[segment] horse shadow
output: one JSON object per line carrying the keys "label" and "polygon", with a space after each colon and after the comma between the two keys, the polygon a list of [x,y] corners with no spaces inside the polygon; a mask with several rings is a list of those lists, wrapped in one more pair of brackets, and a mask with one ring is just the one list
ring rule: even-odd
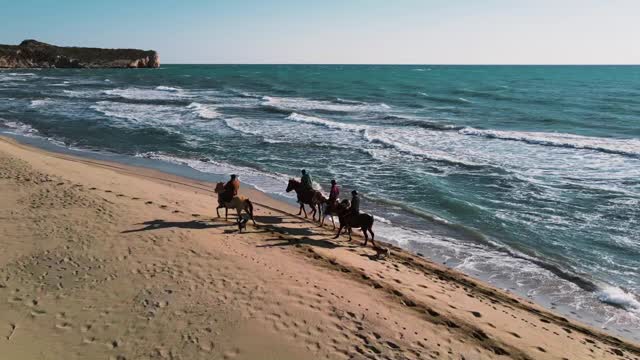
{"label": "horse shadow", "polygon": [[120,233],[129,233],[162,229],[171,228],[196,229],[206,229],[223,227],[234,226],[234,224],[224,223],[226,224],[213,224],[209,223],[199,220],[195,220],[180,222],[166,221],[161,219],[157,219],[136,224],[134,225],[145,225],[144,227],[137,229],[125,230]]}
{"label": "horse shadow", "polygon": [[255,246],[259,248],[282,247],[287,246],[308,245],[321,248],[332,249],[343,247],[342,245],[334,243],[330,241],[326,240],[318,240],[307,237],[303,237],[301,238],[293,239],[271,238],[264,241],[281,241],[277,243],[259,245]]}

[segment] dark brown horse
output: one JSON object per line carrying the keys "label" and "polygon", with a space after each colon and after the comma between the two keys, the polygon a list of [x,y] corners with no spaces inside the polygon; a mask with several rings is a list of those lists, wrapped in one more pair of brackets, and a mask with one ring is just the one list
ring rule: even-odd
{"label": "dark brown horse", "polygon": [[302,183],[294,179],[290,179],[287,187],[286,192],[296,191],[298,201],[300,204],[300,210],[298,215],[301,215],[303,211],[306,219],[307,213],[304,207],[305,204],[310,205],[312,212],[312,219],[315,220],[315,214],[318,213],[318,220],[320,220],[322,212],[321,204],[322,204],[324,197],[319,191],[313,190],[310,191],[303,188]]}
{"label": "dark brown horse", "polygon": [[371,235],[371,240],[373,248],[378,248],[374,241],[374,234],[372,230],[374,219],[370,214],[362,213],[355,215],[349,213],[349,201],[346,199],[339,203],[336,210],[338,214],[340,223],[340,227],[335,237],[333,238],[338,238],[343,228],[347,229],[349,236],[349,241],[351,241],[351,228],[361,228],[365,238],[364,246],[366,246],[369,240],[367,230]]}

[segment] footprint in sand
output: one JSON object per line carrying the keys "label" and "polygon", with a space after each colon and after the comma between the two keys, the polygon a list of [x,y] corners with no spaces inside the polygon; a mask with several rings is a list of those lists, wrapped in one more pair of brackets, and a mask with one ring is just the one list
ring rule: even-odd
{"label": "footprint in sand", "polygon": [[112,193],[112,191],[110,190],[105,190],[106,193]]}
{"label": "footprint in sand", "polygon": [[68,330],[72,329],[72,325],[71,324],[67,322],[63,322],[63,323],[56,324],[56,328],[63,330]]}
{"label": "footprint in sand", "polygon": [[167,207],[167,205],[160,205],[159,207],[162,209],[166,209]]}
{"label": "footprint in sand", "polygon": [[97,190],[97,188],[95,187],[90,187],[89,190]]}
{"label": "footprint in sand", "polygon": [[153,204],[153,201],[148,201],[144,203],[148,205]]}
{"label": "footprint in sand", "polygon": [[200,217],[200,214],[191,214],[192,217]]}
{"label": "footprint in sand", "polygon": [[134,200],[138,200],[141,198],[137,197],[133,197],[130,199]]}

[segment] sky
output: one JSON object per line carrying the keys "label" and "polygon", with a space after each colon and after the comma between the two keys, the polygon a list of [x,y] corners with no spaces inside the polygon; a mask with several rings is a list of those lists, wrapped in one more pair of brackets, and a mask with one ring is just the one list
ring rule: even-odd
{"label": "sky", "polygon": [[0,44],[17,44],[25,39],[34,39],[62,46],[79,46],[152,49],[159,52],[162,63],[322,63],[345,64],[357,63],[374,64],[640,64],[640,0],[440,0],[226,0],[20,0],[0,0]]}

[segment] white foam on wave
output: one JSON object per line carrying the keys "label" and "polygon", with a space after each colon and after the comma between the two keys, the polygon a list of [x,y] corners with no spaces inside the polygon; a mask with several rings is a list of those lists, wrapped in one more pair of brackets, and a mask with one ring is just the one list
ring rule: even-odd
{"label": "white foam on wave", "polygon": [[4,128],[10,133],[25,136],[36,136],[38,133],[38,131],[30,125],[15,121],[9,121],[0,119],[0,130]]}
{"label": "white foam on wave", "polygon": [[36,74],[32,73],[19,73],[11,72],[6,74],[10,76],[22,77],[26,77],[37,76]]}
{"label": "white foam on wave", "polygon": [[469,127],[459,130],[459,133],[472,136],[479,136],[496,139],[519,141],[539,145],[591,150],[631,156],[640,156],[640,140],[636,139],[619,139],[592,137],[563,133],[532,132],[516,131],[483,130]]}
{"label": "white foam on wave", "polygon": [[333,121],[317,117],[300,114],[293,112],[295,113],[290,114],[286,119],[304,123],[306,123],[324,126],[333,129],[338,129],[342,130],[355,131],[357,132],[366,130],[369,127],[365,125],[350,124]]}
{"label": "white foam on wave", "polygon": [[620,307],[629,311],[640,314],[640,302],[637,297],[633,294],[617,287],[609,286],[605,286],[598,294],[598,299],[603,302],[615,306]]}
{"label": "white foam on wave", "polygon": [[177,92],[183,90],[181,89],[176,87],[166,86],[158,86],[154,89],[157,90],[162,91]]}
{"label": "white foam on wave", "polygon": [[396,129],[384,127],[346,123],[334,121],[318,117],[295,113],[291,113],[286,119],[294,121],[322,126],[332,129],[349,131],[360,134],[368,143],[380,144],[392,148],[401,153],[437,161],[445,162],[465,166],[482,166],[482,164],[468,160],[459,159],[450,155],[446,152],[433,149],[428,149],[420,140],[420,136],[421,132],[412,131],[411,133],[402,132]]}
{"label": "white foam on wave", "polygon": [[94,91],[90,91],[72,90],[63,90],[63,95],[64,93],[67,97],[78,98],[89,98],[94,97],[98,94]]}
{"label": "white foam on wave", "polygon": [[194,97],[191,95],[187,94],[179,88],[171,91],[167,91],[166,88],[161,90],[157,89],[150,89],[130,87],[131,88],[120,88],[107,90],[103,90],[102,93],[106,95],[119,97],[127,99],[138,100],[171,100]]}
{"label": "white foam on wave", "polygon": [[201,118],[206,119],[214,119],[219,117],[220,113],[216,111],[216,108],[212,105],[205,105],[197,102],[193,102],[186,107],[192,110],[195,114]]}
{"label": "white foam on wave", "polygon": [[32,107],[40,107],[48,105],[52,103],[52,100],[47,98],[45,99],[39,99],[31,100],[30,105]]}
{"label": "white foam on wave", "polygon": [[440,150],[434,149],[424,145],[424,141],[421,137],[422,132],[407,133],[403,131],[388,128],[370,127],[363,133],[368,142],[380,144],[391,147],[402,153],[436,161],[444,162],[452,164],[473,167],[483,166],[484,164],[470,160],[452,156],[447,152]]}
{"label": "white foam on wave", "polygon": [[251,185],[259,190],[267,193],[276,194],[293,199],[295,198],[295,193],[287,193],[285,191],[289,177],[283,174],[263,172],[252,168],[234,165],[228,163],[215,161],[210,159],[203,160],[181,158],[161,153],[153,152],[135,154],[136,157],[140,157],[164,161],[175,164],[184,165],[201,172],[225,176],[232,174],[237,174],[241,182]]}
{"label": "white foam on wave", "polygon": [[384,103],[377,104],[363,103],[341,103],[303,98],[295,98],[279,97],[263,96],[261,106],[268,106],[286,111],[299,111],[322,110],[336,112],[383,112],[392,108]]}
{"label": "white foam on wave", "polygon": [[[109,117],[113,120],[112,124],[117,126],[146,125],[180,125],[190,120],[185,110],[179,107],[167,105],[157,105],[137,104],[123,103],[108,101],[100,101],[90,107],[92,109]],[[118,119],[127,121],[117,121]]]}

